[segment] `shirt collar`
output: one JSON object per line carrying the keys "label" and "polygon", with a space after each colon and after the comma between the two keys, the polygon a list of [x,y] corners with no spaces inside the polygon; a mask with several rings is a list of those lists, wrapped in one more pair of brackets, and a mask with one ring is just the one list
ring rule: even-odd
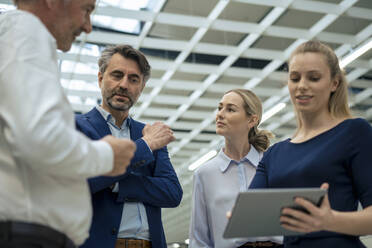
{"label": "shirt collar", "polygon": [[[115,118],[107,111],[100,106],[98,104],[96,107],[97,111],[101,114],[106,121],[106,122],[110,123],[116,127],[115,122]],[[130,129],[131,119],[128,115],[128,118],[125,119],[121,126],[121,130],[123,128],[129,127]]]}
{"label": "shirt collar", "polygon": [[223,148],[220,151],[218,155],[222,160],[223,161],[220,165],[220,169],[223,174],[226,170],[227,170],[230,165],[235,163],[236,164],[243,162],[248,162],[248,163],[256,168],[257,168],[258,164],[260,160],[261,155],[256,149],[252,144],[250,150],[246,156],[239,161],[235,161],[230,158],[224,153]]}

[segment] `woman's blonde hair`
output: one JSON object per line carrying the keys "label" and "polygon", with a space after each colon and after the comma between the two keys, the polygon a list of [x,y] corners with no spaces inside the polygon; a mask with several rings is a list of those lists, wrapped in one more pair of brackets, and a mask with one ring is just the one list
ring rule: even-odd
{"label": "woman's blonde hair", "polygon": [[[328,104],[328,109],[332,117],[337,118],[347,118],[351,117],[351,112],[348,103],[348,94],[347,81],[343,71],[340,67],[338,59],[336,55],[332,49],[327,45],[315,40],[311,40],[303,43],[296,48],[292,53],[288,61],[288,68],[290,64],[293,57],[299,54],[308,53],[318,53],[323,55],[328,66],[330,71],[331,80],[338,80],[338,85],[335,91],[331,93],[330,98]],[[298,129],[303,125],[297,115],[297,116]]]}
{"label": "woman's blonde hair", "polygon": [[244,109],[248,117],[249,116],[257,114],[258,120],[255,126],[251,128],[248,135],[248,139],[249,143],[253,145],[258,151],[265,151],[270,145],[270,138],[273,138],[274,136],[270,131],[264,130],[258,130],[258,126],[260,123],[262,116],[262,105],[260,99],[252,91],[245,89],[234,89],[227,91],[224,95],[228,93],[233,92],[239,95],[243,99],[244,105]]}

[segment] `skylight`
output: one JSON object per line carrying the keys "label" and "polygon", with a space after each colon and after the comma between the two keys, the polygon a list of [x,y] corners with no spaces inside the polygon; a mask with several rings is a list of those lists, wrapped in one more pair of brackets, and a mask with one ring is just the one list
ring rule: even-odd
{"label": "skylight", "polygon": [[[109,29],[128,33],[139,34],[141,30],[141,25],[140,21],[133,19],[121,18],[98,15],[94,15],[94,16],[92,21],[93,25],[104,28],[109,28]],[[113,7],[132,10],[138,10],[146,8],[149,9],[151,0],[134,0],[136,1],[130,0],[101,0],[98,5],[98,7]]]}

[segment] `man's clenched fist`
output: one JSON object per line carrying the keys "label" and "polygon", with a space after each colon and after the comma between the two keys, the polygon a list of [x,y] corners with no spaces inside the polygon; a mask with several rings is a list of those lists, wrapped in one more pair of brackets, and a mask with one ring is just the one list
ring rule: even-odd
{"label": "man's clenched fist", "polygon": [[173,132],[170,128],[170,127],[161,122],[155,122],[153,125],[147,124],[144,128],[142,132],[143,136],[142,139],[145,140],[145,141],[152,151],[159,149],[167,145],[171,142],[175,140],[175,138],[173,134]]}

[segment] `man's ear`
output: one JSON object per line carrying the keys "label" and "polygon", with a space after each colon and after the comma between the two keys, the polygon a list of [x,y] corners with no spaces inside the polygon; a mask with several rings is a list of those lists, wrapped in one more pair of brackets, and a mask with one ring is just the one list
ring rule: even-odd
{"label": "man's ear", "polygon": [[98,80],[99,88],[101,88],[103,76],[103,75],[99,70],[98,75]]}
{"label": "man's ear", "polygon": [[58,0],[44,0],[48,9],[52,9],[55,8],[55,7],[57,3],[57,1],[60,1]]}

